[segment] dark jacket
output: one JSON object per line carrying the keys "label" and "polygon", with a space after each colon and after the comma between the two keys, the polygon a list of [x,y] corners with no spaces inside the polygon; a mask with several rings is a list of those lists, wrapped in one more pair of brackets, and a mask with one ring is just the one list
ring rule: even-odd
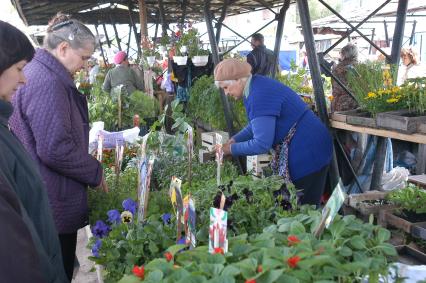
{"label": "dark jacket", "polygon": [[131,66],[120,65],[116,65],[113,69],[109,70],[106,76],[103,84],[103,88],[106,92],[110,92],[112,88],[116,87],[120,85],[124,85],[124,87],[127,93],[130,94],[137,90],[144,90],[144,85],[143,78],[139,78],[134,70],[129,67]]}
{"label": "dark jacket", "polygon": [[272,51],[268,49],[263,45],[257,47],[250,52],[247,56],[247,61],[252,67],[252,74],[254,75],[255,74],[267,76],[271,76],[274,65],[275,57],[273,51]]}
{"label": "dark jacket", "polygon": [[[7,185],[0,172],[0,222],[2,226],[2,233],[0,233],[0,268],[1,280],[8,282],[37,283],[46,281],[40,269],[39,258],[29,230],[25,222],[24,222],[19,200],[15,192]],[[13,260],[10,259],[13,254]]]}
{"label": "dark jacket", "polygon": [[11,129],[23,144],[37,164],[46,186],[57,229],[60,234],[73,233],[87,224],[88,217],[87,190],[88,185],[94,187],[100,184],[102,176],[102,168],[100,163],[88,153],[88,137],[89,127],[88,110],[86,98],[77,90],[71,76],[62,64],[47,51],[40,49],[36,51],[34,59],[26,66],[24,72],[28,82],[18,90],[13,99],[15,110],[10,120]]}
{"label": "dark jacket", "polygon": [[[27,247],[31,249],[31,244],[34,244],[38,255],[36,258],[40,266],[40,270],[44,276],[46,282],[68,282],[63,267],[60,245],[57,233],[50,208],[46,190],[36,164],[31,158],[23,146],[9,130],[7,122],[13,111],[12,104],[0,99],[0,170],[8,184],[20,199],[22,220],[25,222],[27,229],[31,235],[32,241],[27,243]],[[6,253],[4,249],[0,249],[2,254],[8,254],[9,260],[14,259],[18,252]],[[4,230],[4,222],[1,221],[2,229],[1,235],[8,234],[9,230]],[[21,282],[19,281],[3,281],[6,282]],[[20,272],[27,272],[25,269]],[[0,273],[1,280],[3,273]],[[21,232],[24,232],[20,226]],[[30,249],[27,253],[31,253]],[[16,202],[14,206],[16,209]]]}

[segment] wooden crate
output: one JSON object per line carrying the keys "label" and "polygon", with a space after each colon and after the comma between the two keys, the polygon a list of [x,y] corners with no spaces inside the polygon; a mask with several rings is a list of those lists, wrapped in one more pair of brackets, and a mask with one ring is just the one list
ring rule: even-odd
{"label": "wooden crate", "polygon": [[363,111],[359,109],[354,109],[356,110],[345,111],[346,117],[346,123],[348,124],[362,126],[368,127],[375,128],[377,127],[376,123],[376,119],[372,118],[370,113]]}
{"label": "wooden crate", "polygon": [[204,163],[206,162],[215,160],[215,155],[210,153],[210,151],[203,149],[199,149],[199,161],[200,163]]}
{"label": "wooden crate", "polygon": [[402,230],[407,233],[411,234],[411,227],[413,223],[410,222],[396,215],[391,211],[384,210],[379,212],[379,221],[385,228],[389,225],[394,226],[392,227],[398,228]]}
{"label": "wooden crate", "polygon": [[397,246],[395,247],[397,251],[399,256],[398,261],[399,262],[410,265],[425,265],[426,263],[426,254],[410,246],[406,245],[401,245],[403,246]]}
{"label": "wooden crate", "polygon": [[419,123],[418,124],[418,128],[417,132],[422,134],[426,134],[426,122],[421,122]]}
{"label": "wooden crate", "polygon": [[368,216],[372,214],[377,217],[379,213],[379,211],[384,210],[391,210],[397,207],[391,204],[377,205],[369,204],[363,202],[369,200],[384,200],[388,193],[379,191],[369,191],[364,193],[351,195],[348,198],[348,205],[363,215]]}
{"label": "wooden crate", "polygon": [[214,146],[216,145],[216,133],[220,134],[222,137],[222,143],[226,143],[229,139],[229,134],[225,132],[221,131],[217,131],[215,132],[205,132],[201,134],[202,147],[210,151],[214,150]]}
{"label": "wooden crate", "polygon": [[426,123],[426,116],[412,116],[407,108],[402,110],[392,111],[388,112],[378,113],[376,118],[377,122],[377,126],[381,128],[392,130],[403,133],[410,134],[416,133],[418,129],[418,125],[422,123]]}
{"label": "wooden crate", "polygon": [[270,163],[272,158],[272,155],[268,154],[263,154],[261,155],[247,156],[247,172],[251,172],[252,174],[253,175],[257,177],[261,177],[263,172],[263,168],[269,166]]}

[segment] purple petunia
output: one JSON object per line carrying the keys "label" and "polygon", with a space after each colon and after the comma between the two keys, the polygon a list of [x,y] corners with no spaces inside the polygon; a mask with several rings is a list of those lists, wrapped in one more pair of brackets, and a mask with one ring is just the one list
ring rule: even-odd
{"label": "purple petunia", "polygon": [[166,213],[162,215],[162,219],[165,226],[166,225],[170,224],[171,215],[170,213]]}
{"label": "purple petunia", "polygon": [[104,221],[98,220],[94,226],[92,227],[92,231],[93,235],[94,235],[98,238],[102,238],[108,235],[109,231],[110,231],[110,227],[103,222]]}
{"label": "purple petunia", "polygon": [[127,198],[129,199],[124,200],[122,204],[124,210],[129,211],[133,214],[135,214],[136,210],[136,205],[135,200],[134,202],[131,198]]}
{"label": "purple petunia", "polygon": [[121,216],[118,210],[109,210],[107,213],[108,217],[108,221],[112,224],[119,224],[121,221]]}
{"label": "purple petunia", "polygon": [[93,256],[98,257],[99,257],[99,251],[102,245],[102,241],[99,239],[97,239],[95,243],[93,245],[91,250],[93,255]]}
{"label": "purple petunia", "polygon": [[177,241],[177,244],[186,244],[186,239],[183,237],[181,238]]}

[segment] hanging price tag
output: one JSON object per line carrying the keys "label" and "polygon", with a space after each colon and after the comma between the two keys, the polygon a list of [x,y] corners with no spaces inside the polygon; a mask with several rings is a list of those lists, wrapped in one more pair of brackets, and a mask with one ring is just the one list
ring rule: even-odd
{"label": "hanging price tag", "polygon": [[185,240],[186,244],[189,244],[191,249],[196,247],[196,220],[195,203],[193,199],[189,195],[184,198],[183,202],[184,212],[183,210],[184,216],[184,226],[186,238]]}
{"label": "hanging price tag", "polygon": [[102,134],[98,135],[97,152],[97,160],[100,162],[102,162],[103,154],[103,140],[104,138]]}
{"label": "hanging price tag", "polygon": [[222,137],[220,134],[216,133],[216,153],[217,171],[217,185],[218,187],[221,183],[221,167],[223,159]]}
{"label": "hanging price tag", "polygon": [[174,209],[176,213],[177,225],[177,234],[176,241],[177,243],[181,240],[182,236],[183,213],[183,202],[182,198],[181,187],[182,181],[174,176],[173,175],[169,191],[169,195]]}

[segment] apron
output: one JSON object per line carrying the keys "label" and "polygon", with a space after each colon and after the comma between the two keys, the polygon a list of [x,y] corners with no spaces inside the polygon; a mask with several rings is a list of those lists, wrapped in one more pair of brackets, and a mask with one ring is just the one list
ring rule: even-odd
{"label": "apron", "polygon": [[296,132],[297,126],[309,109],[307,108],[300,117],[293,125],[290,129],[288,133],[284,138],[283,141],[275,146],[272,154],[271,167],[273,174],[277,175],[282,176],[285,184],[293,183],[290,175],[289,168],[289,148],[291,141],[293,137]]}

